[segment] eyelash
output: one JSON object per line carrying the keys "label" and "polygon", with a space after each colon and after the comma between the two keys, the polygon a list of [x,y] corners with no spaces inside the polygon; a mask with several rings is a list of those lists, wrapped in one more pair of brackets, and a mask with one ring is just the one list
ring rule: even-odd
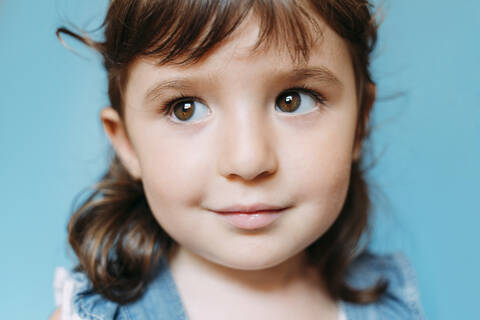
{"label": "eyelash", "polygon": [[193,96],[189,96],[182,93],[181,92],[179,96],[169,100],[163,105],[161,106],[160,111],[162,114],[166,115],[170,115],[173,110],[174,105],[180,102],[185,101],[191,101],[195,100],[197,101],[201,101],[201,99],[197,97]]}
{"label": "eyelash", "polygon": [[321,94],[315,90],[305,85],[301,85],[303,86],[294,87],[287,89],[281,92],[280,94],[282,94],[286,92],[295,91],[301,91],[304,93],[308,94],[313,97],[316,101],[325,106],[326,104],[326,98]]}
{"label": "eyelash", "polygon": [[[203,100],[195,96],[190,96],[180,93],[179,96],[169,100],[163,105],[161,106],[160,111],[163,115],[168,116],[171,114],[175,105],[176,104],[183,101],[201,101]],[[301,91],[304,93],[308,94],[314,98],[317,102],[324,106],[325,106],[326,100],[324,96],[315,90],[305,85],[301,85],[303,86],[292,87],[282,91],[280,93],[277,97],[284,93],[288,92],[297,91]]]}

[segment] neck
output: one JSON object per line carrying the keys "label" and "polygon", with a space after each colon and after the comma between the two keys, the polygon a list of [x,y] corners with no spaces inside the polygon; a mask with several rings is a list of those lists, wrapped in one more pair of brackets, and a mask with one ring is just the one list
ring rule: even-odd
{"label": "neck", "polygon": [[215,263],[205,259],[183,248],[179,247],[173,250],[169,257],[170,266],[173,274],[177,281],[187,283],[193,283],[210,288],[212,286],[230,290],[247,292],[259,294],[271,294],[276,292],[284,294],[288,291],[301,287],[305,288],[309,287],[317,291],[325,288],[318,272],[312,267],[308,265],[305,253],[302,252],[275,266],[259,270],[241,270],[232,268]]}
{"label": "neck", "polygon": [[191,319],[225,319],[227,314],[229,319],[292,319],[292,309],[296,317],[300,319],[337,319],[338,311],[336,303],[329,295],[325,285],[314,268],[307,266],[305,253],[301,253],[276,266],[259,270],[239,270],[220,265],[207,260],[182,248],[178,248],[169,258],[172,273],[187,313]]}

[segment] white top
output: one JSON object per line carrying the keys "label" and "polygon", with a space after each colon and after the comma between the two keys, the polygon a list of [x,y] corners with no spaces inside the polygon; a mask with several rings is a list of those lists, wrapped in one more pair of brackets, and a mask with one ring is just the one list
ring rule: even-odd
{"label": "white top", "polygon": [[339,309],[339,315],[338,320],[347,320],[346,314],[345,313],[342,307],[341,306],[340,304]]}
{"label": "white top", "polygon": [[54,291],[55,301],[56,307],[61,307],[61,320],[81,320],[78,314],[73,310],[72,303],[72,296],[76,284],[75,280],[69,272],[65,268],[61,267],[57,267],[55,271],[53,287],[54,287]]}
{"label": "white top", "polygon": [[[69,271],[62,267],[58,267],[55,271],[54,281],[53,288],[54,286],[55,303],[57,308],[61,306],[61,320],[81,320],[78,314],[73,310],[72,303],[73,294],[76,283],[75,279],[72,276]],[[338,320],[348,320],[344,311],[339,304],[339,315]]]}

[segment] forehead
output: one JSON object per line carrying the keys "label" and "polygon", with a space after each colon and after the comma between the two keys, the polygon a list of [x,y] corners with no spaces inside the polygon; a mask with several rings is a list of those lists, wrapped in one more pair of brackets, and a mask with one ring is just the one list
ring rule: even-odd
{"label": "forehead", "polygon": [[213,49],[214,52],[209,52],[201,57],[198,62],[202,62],[210,56],[223,52],[231,59],[225,59],[226,60],[234,59],[239,60],[253,60],[260,55],[271,54],[288,58],[292,63],[303,64],[307,63],[311,50],[318,50],[318,44],[322,42],[324,29],[328,27],[321,18],[317,18],[314,24],[307,24],[308,28],[302,31],[308,36],[304,44],[304,48],[300,48],[295,39],[291,38],[286,34],[279,31],[268,34],[269,38],[262,38],[265,36],[262,24],[263,22],[255,12],[250,12],[238,27],[224,40],[216,45]]}
{"label": "forehead", "polygon": [[[319,17],[316,23],[316,27],[312,27],[311,32],[317,31],[315,39],[310,48],[308,58],[304,59],[296,59],[292,52],[291,44],[288,40],[272,42],[268,45],[258,46],[258,41],[261,34],[261,21],[251,13],[233,33],[194,63],[183,64],[174,62],[163,64],[154,57],[144,57],[136,60],[131,69],[129,83],[134,83],[135,91],[142,88],[146,91],[158,92],[158,87],[171,88],[181,83],[184,88],[195,81],[200,82],[207,79],[216,80],[221,83],[221,80],[239,78],[247,73],[254,74],[258,80],[259,76],[269,82],[274,75],[285,76],[294,72],[301,74],[314,72],[325,79],[329,78],[348,88],[353,83],[353,71],[347,43],[341,38]],[[132,90],[132,86],[127,86],[127,99]],[[155,83],[162,84],[155,89]],[[230,73],[227,78],[226,72]],[[143,95],[148,96],[148,92]]]}
{"label": "forehead", "polygon": [[225,42],[219,45],[220,50],[216,53],[224,52],[224,61],[233,60],[253,61],[260,56],[280,57],[284,64],[288,64],[300,67],[308,65],[310,63],[316,63],[319,58],[325,59],[329,57],[349,55],[347,43],[336,34],[324,21],[321,17],[315,17],[315,23],[306,24],[307,28],[303,31],[309,34],[309,43],[305,43],[305,48],[299,48],[296,42],[290,39],[288,35],[274,34],[272,41],[261,41],[261,35],[262,31],[261,26],[262,21],[254,14],[250,14],[245,20]]}
{"label": "forehead", "polygon": [[256,46],[268,46],[272,44],[279,44],[286,45],[292,55],[307,57],[309,49],[317,36],[321,34],[317,24],[317,16],[322,16],[321,9],[313,7],[311,1],[286,0],[265,2],[261,1],[225,0],[220,1],[204,0],[189,1],[179,0],[171,2],[144,2],[149,5],[135,4],[130,10],[134,20],[130,23],[120,23],[122,20],[112,21],[113,39],[116,43],[126,44],[126,50],[125,61],[131,62],[130,58],[141,56],[157,57],[159,63],[180,62],[184,64],[195,62],[217,46],[224,42],[240,29],[246,25],[245,20],[251,20],[253,15],[259,23],[260,31],[257,37]]}
{"label": "forehead", "polygon": [[[321,17],[315,17],[315,23],[308,24],[308,30],[303,30],[310,34],[311,42],[305,44],[305,48],[299,48],[297,43],[284,34],[272,33],[273,39],[262,40],[262,21],[254,12],[250,12],[242,22],[227,38],[220,42],[196,60],[190,60],[185,62],[188,58],[188,54],[177,57],[175,60],[165,63],[162,56],[158,57],[154,55],[144,55],[134,60],[130,67],[131,70],[155,67],[160,70],[189,73],[189,72],[215,69],[222,70],[226,65],[235,61],[250,63],[269,57],[277,60],[276,64],[272,64],[271,68],[280,67],[279,60],[282,66],[298,68],[310,65],[327,64],[337,65],[346,63],[348,68],[351,63],[350,55],[347,42],[338,36],[324,21]],[[301,51],[305,49],[304,56]]]}

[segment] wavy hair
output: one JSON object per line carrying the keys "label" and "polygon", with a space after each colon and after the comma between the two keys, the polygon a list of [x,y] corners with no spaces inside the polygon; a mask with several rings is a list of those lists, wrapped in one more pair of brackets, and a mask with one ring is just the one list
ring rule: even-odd
{"label": "wavy hair", "polygon": [[[260,30],[256,50],[274,44],[285,45],[294,60],[307,60],[315,37],[321,34],[316,17],[321,17],[348,45],[355,73],[359,113],[355,139],[361,142],[369,136],[368,117],[375,98],[374,85],[369,69],[370,57],[377,39],[377,24],[372,14],[372,7],[368,0],[216,0],[111,0],[106,17],[102,25],[104,36],[103,41],[95,41],[85,35],[63,27],[57,30],[57,35],[61,40],[62,33],[73,37],[101,53],[108,78],[108,92],[110,103],[123,120],[124,96],[130,67],[137,58],[146,56],[155,57],[160,65],[168,63],[183,65],[194,64],[232,33],[244,20],[248,13],[253,12],[260,20]],[[161,257],[176,244],[155,220],[148,205],[141,182],[132,178],[115,155],[107,171],[93,188],[93,192],[76,207],[68,225],[68,240],[79,261],[76,269],[86,274],[93,284],[94,290],[109,299],[121,304],[138,300],[147,286]],[[360,246],[362,235],[368,234],[371,203],[361,158],[352,163],[350,182],[346,199],[338,218],[327,232],[307,248],[308,257],[325,279],[332,298],[358,303],[368,303],[378,300],[386,290],[388,283],[381,281],[369,288],[358,289],[350,287],[344,280],[345,271],[356,255],[365,248]]]}

